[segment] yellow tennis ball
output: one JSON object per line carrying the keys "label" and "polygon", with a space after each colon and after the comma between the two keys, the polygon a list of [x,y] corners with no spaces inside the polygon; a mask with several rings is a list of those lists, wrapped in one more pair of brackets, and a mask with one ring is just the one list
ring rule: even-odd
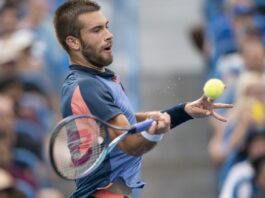
{"label": "yellow tennis ball", "polygon": [[212,99],[215,99],[221,96],[223,93],[225,86],[223,82],[221,80],[217,79],[211,79],[207,81],[204,86],[203,90],[205,95],[208,97]]}

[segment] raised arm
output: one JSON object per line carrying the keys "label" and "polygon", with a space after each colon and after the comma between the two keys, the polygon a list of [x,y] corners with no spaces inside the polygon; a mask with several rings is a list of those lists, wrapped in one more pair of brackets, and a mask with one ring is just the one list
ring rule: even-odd
{"label": "raised arm", "polygon": [[[165,113],[169,114],[171,121],[170,127],[171,129],[185,122],[194,118],[196,118],[212,116],[216,119],[220,121],[224,122],[228,121],[224,117],[215,112],[214,109],[221,108],[232,108],[233,106],[232,104],[214,103],[214,101],[203,95],[198,99],[192,102],[178,104],[174,106],[160,111],[163,113],[167,112]],[[157,113],[157,111],[151,111],[149,112],[145,112],[137,113],[136,116],[138,122],[149,118],[155,113]]]}

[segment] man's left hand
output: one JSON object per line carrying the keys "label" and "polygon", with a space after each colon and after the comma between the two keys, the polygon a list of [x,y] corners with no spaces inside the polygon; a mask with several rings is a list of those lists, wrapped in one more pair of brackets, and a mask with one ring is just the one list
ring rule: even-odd
{"label": "man's left hand", "polygon": [[204,95],[197,100],[186,104],[185,109],[185,110],[191,117],[196,118],[203,117],[212,116],[218,120],[225,122],[228,121],[224,117],[214,111],[214,109],[225,108],[232,108],[233,106],[233,104],[215,103],[214,104],[213,99],[208,98],[208,97]]}

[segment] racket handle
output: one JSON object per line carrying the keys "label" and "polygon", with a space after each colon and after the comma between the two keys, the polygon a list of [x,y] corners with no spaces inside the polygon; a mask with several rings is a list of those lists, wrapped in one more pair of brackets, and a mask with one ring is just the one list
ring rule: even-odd
{"label": "racket handle", "polygon": [[147,119],[147,120],[140,122],[134,125],[134,127],[136,130],[136,132],[141,132],[146,130],[149,129],[154,121],[153,119]]}

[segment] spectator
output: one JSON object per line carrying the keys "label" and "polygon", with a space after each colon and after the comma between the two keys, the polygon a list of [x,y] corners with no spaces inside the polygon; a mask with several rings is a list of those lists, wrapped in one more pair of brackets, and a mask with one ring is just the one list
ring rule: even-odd
{"label": "spectator", "polygon": [[[223,77],[226,81],[228,85],[222,97],[220,97],[217,101],[221,102],[234,103],[238,103],[237,99],[241,100],[240,97],[245,98],[245,96],[243,93],[246,88],[245,85],[250,86],[252,80],[254,79],[253,83],[258,81],[256,78],[258,78],[261,84],[262,78],[264,71],[264,60],[265,55],[264,53],[264,49],[262,45],[259,41],[255,40],[254,41],[250,39],[245,42],[242,46],[241,54],[244,65],[236,67],[238,72],[234,74],[232,71],[223,73],[224,75]],[[223,131],[228,129],[224,129],[225,125],[219,123],[212,119],[209,121],[213,128],[213,135],[209,143],[209,152],[213,162],[218,167],[224,160],[222,152],[220,152],[220,146],[222,139],[223,135]],[[217,111],[223,115],[225,115],[229,112],[223,110]],[[234,94],[240,92],[237,98]],[[250,78],[250,79],[247,79],[248,73]],[[242,103],[242,107],[246,105]],[[238,108],[234,108],[235,111]],[[230,118],[233,120],[235,118]],[[231,121],[229,121],[228,126]],[[245,83],[245,81],[249,83]]]}
{"label": "spectator", "polygon": [[50,91],[58,91],[59,85],[61,84],[66,72],[67,68],[61,66],[69,63],[66,54],[58,44],[54,33],[52,27],[52,20],[51,15],[49,12],[53,7],[45,0],[39,0],[37,1],[33,0],[29,0],[27,4],[27,11],[26,15],[22,21],[21,20],[20,26],[29,30],[35,35],[36,41],[33,46],[34,52],[34,56],[41,59],[44,72],[41,74],[45,73],[48,76],[50,84],[46,84],[46,86],[50,86]]}
{"label": "spectator", "polygon": [[15,113],[17,114],[19,102],[23,94],[24,90],[24,86],[21,81],[21,80],[15,77],[5,77],[7,78],[2,78],[0,81],[0,93],[9,97],[13,99],[15,107]]}
{"label": "spectator", "polygon": [[40,190],[37,194],[37,198],[48,198],[46,197],[53,198],[64,198],[63,194],[61,194],[63,193],[57,190],[58,189],[50,188],[44,188]]}
{"label": "spectator", "polygon": [[[251,162],[256,160],[265,155],[265,129],[256,128],[252,128],[247,132],[246,139],[244,148],[247,159],[234,165],[230,172],[229,172],[228,176],[220,193],[220,198],[241,198],[258,197],[253,195],[257,194],[256,186],[254,181],[255,177],[255,173],[251,165]],[[257,171],[256,179],[258,183],[262,185],[262,176],[263,178],[261,165],[258,169],[258,165],[254,166]]]}
{"label": "spectator", "polygon": [[[48,166],[43,160],[43,139],[47,139],[49,130],[54,118],[53,113],[55,108],[60,108],[56,102],[57,92],[55,95],[56,85],[60,86],[60,78],[63,74],[61,65],[66,65],[67,59],[62,58],[64,54],[59,49],[52,30],[52,23],[49,17],[49,6],[46,0],[4,0],[0,2],[0,118],[2,119],[0,125],[0,167],[10,172],[13,176],[14,185],[24,193],[26,198],[36,198],[38,190],[52,185],[52,179],[46,171]],[[8,189],[0,190],[0,198],[7,196]],[[0,184],[3,178],[0,176]],[[14,193],[11,197],[16,197]]]}
{"label": "spectator", "polygon": [[[245,31],[240,34],[240,38],[237,40],[240,40],[239,45],[239,51],[220,57],[220,58],[217,63],[217,69],[216,67],[217,76],[225,83],[226,87],[226,88],[230,88],[234,84],[238,77],[244,70],[248,70],[248,66],[251,67],[255,64],[258,68],[256,69],[262,70],[259,68],[264,67],[264,52],[263,47],[261,43],[262,40],[260,31],[257,28],[253,27],[248,27]],[[257,52],[258,53],[252,53],[253,50]],[[256,61],[254,56],[258,57]],[[252,56],[252,60],[248,59]],[[252,61],[255,59],[256,63]],[[259,61],[258,63],[256,62]]]}
{"label": "spectator", "polygon": [[0,127],[0,133],[2,142],[6,143],[7,147],[10,148],[13,146],[14,146],[15,140],[15,136],[14,132],[15,126],[15,118],[14,107],[14,103],[12,99],[6,96],[2,95],[0,95],[0,120],[1,118]]}
{"label": "spectator", "polygon": [[227,174],[232,166],[237,162],[241,160],[241,155],[239,155],[239,150],[247,135],[250,128],[255,127],[264,127],[265,119],[264,113],[265,111],[265,86],[263,77],[261,74],[253,73],[248,72],[241,76],[237,84],[237,92],[235,104],[235,108],[228,113],[229,120],[223,131],[218,135],[220,135],[219,140],[216,144],[216,149],[213,158],[220,160],[219,163],[219,186],[222,186],[222,184],[225,179]]}
{"label": "spectator", "polygon": [[254,169],[254,177],[255,185],[256,183],[258,189],[257,190],[256,195],[257,193],[257,197],[265,197],[265,155],[264,155],[259,158],[253,161],[252,165]]}
{"label": "spectator", "polygon": [[0,197],[3,198],[26,198],[23,193],[18,190],[15,186],[14,181],[11,175],[6,171],[2,169],[0,169]]}
{"label": "spectator", "polygon": [[237,0],[233,1],[226,1],[225,8],[222,14],[219,14],[219,16],[214,18],[206,24],[205,36],[205,49],[208,49],[208,53],[209,57],[208,58],[209,69],[208,77],[216,76],[216,66],[218,59],[224,55],[232,53],[238,51],[239,47],[238,47],[240,35],[244,30],[248,27],[254,26],[254,18],[253,20],[254,12],[254,7],[250,1],[244,1]]}
{"label": "spectator", "polygon": [[7,2],[3,4],[2,8],[0,8],[0,25],[1,23],[0,30],[0,35],[2,39],[8,39],[17,29],[18,22],[18,18],[17,7],[15,3],[5,1]]}
{"label": "spectator", "polygon": [[219,16],[219,14],[223,11],[224,5],[225,0],[205,0],[204,5],[205,16],[207,21],[208,21]]}

